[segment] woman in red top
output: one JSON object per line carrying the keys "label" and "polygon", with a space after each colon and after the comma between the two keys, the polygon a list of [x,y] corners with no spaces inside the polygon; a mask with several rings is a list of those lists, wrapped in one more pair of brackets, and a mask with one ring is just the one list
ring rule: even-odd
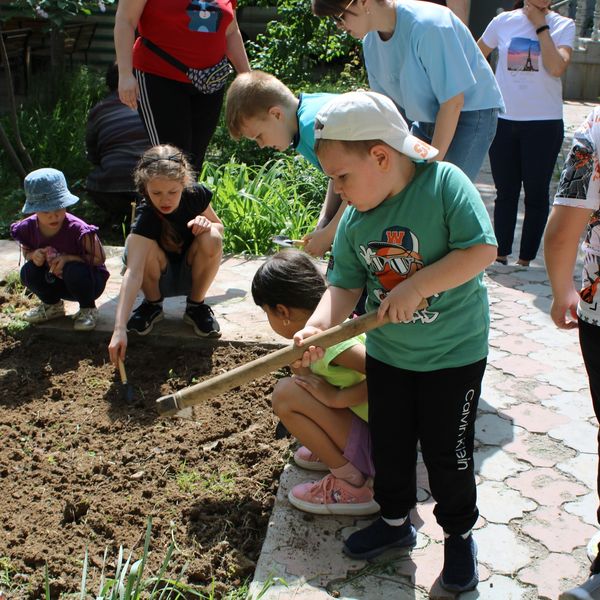
{"label": "woman in red top", "polygon": [[[184,72],[160,55],[161,51],[187,67],[206,71],[228,59],[238,73],[251,70],[235,15],[236,0],[120,0],[116,15],[114,35],[119,75],[119,97],[124,104],[139,111],[153,145],[169,143],[184,150],[189,156],[196,171],[200,171],[206,149],[215,130],[223,101],[225,80],[221,88],[201,91],[193,84]],[[140,34],[136,40],[135,30]]]}

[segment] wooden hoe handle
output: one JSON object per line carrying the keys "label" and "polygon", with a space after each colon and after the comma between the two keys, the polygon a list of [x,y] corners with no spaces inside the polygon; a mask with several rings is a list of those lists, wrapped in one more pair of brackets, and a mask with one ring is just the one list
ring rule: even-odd
{"label": "wooden hoe handle", "polygon": [[163,415],[173,415],[183,408],[195,405],[287,365],[300,358],[309,346],[318,346],[326,348],[365,332],[388,323],[390,319],[386,316],[382,321],[377,321],[377,311],[372,311],[357,318],[352,319],[308,338],[303,347],[292,345],[273,352],[232,370],[165,396],[161,397],[156,400],[158,412]]}

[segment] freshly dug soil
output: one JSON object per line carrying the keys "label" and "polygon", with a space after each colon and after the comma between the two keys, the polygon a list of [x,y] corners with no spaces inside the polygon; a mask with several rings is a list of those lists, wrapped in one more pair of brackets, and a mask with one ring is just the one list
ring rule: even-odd
{"label": "freshly dug soil", "polygon": [[[219,345],[190,350],[138,343],[127,352],[127,375],[134,388],[134,403],[125,404],[118,375],[107,359],[107,341],[91,341],[85,335],[76,337],[80,342],[47,339],[30,327],[14,336],[1,327],[6,315],[0,321],[0,524],[0,571],[10,578],[11,598],[42,598],[45,564],[49,571],[52,598],[80,589],[83,558],[87,547],[89,558],[88,590],[97,591],[105,552],[107,548],[107,576],[112,576],[120,545],[140,559],[148,517],[152,517],[152,538],[146,575],[156,574],[171,542],[177,543],[168,574],[175,575],[188,563],[183,582],[216,588],[217,597],[237,586],[252,575],[264,537],[279,478],[287,456],[290,440],[275,438],[276,421],[270,407],[270,395],[276,378],[269,375],[194,408],[194,420],[159,417],[153,405],[158,397],[256,358],[269,350],[260,347]],[[0,292],[0,310],[15,303]]]}

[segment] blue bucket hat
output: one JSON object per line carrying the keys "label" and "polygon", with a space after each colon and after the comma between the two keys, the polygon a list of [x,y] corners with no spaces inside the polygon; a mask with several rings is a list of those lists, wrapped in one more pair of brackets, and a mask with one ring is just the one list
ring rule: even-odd
{"label": "blue bucket hat", "polygon": [[26,177],[24,181],[24,187],[26,198],[22,213],[49,212],[62,209],[70,206],[78,202],[79,198],[70,193],[64,175],[61,171],[51,168],[43,168],[31,172]]}

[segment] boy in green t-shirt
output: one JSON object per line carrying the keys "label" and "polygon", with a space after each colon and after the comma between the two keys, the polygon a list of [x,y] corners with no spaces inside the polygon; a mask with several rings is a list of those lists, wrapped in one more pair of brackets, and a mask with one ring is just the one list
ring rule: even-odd
{"label": "boy in green t-shirt", "polygon": [[374,491],[382,517],[345,540],[344,551],[353,558],[371,558],[391,547],[413,547],[417,538],[408,513],[416,504],[416,459],[419,440],[436,506],[434,513],[445,534],[444,564],[440,584],[454,593],[474,589],[478,584],[476,546],[470,531],[478,518],[473,460],[474,425],[488,348],[489,308],[481,271],[496,258],[496,243],[488,214],[475,187],[458,167],[442,162],[424,163],[435,156],[438,151],[413,136],[391,99],[373,92],[353,92],[337,97],[316,115],[316,153],[335,190],[348,204],[337,231],[328,271],[329,287],[305,328],[294,334],[295,343],[308,346],[302,362],[308,364],[322,355],[322,349],[309,346],[310,335],[342,322],[354,306],[364,286],[368,289],[367,309],[378,309],[380,318],[387,314],[392,322],[366,334],[369,416],[375,471]]}
{"label": "boy in green t-shirt", "polygon": [[[314,122],[317,112],[337,95],[329,93],[302,93],[297,98],[286,85],[274,76],[259,70],[254,70],[249,72],[238,74],[228,89],[226,99],[225,119],[229,132],[233,139],[238,140],[243,137],[253,141],[261,148],[270,147],[283,152],[291,146],[314,166],[322,170],[314,150]],[[339,220],[346,206],[329,185],[317,227],[314,231],[304,237],[304,250],[314,256],[321,256],[330,249]]]}

